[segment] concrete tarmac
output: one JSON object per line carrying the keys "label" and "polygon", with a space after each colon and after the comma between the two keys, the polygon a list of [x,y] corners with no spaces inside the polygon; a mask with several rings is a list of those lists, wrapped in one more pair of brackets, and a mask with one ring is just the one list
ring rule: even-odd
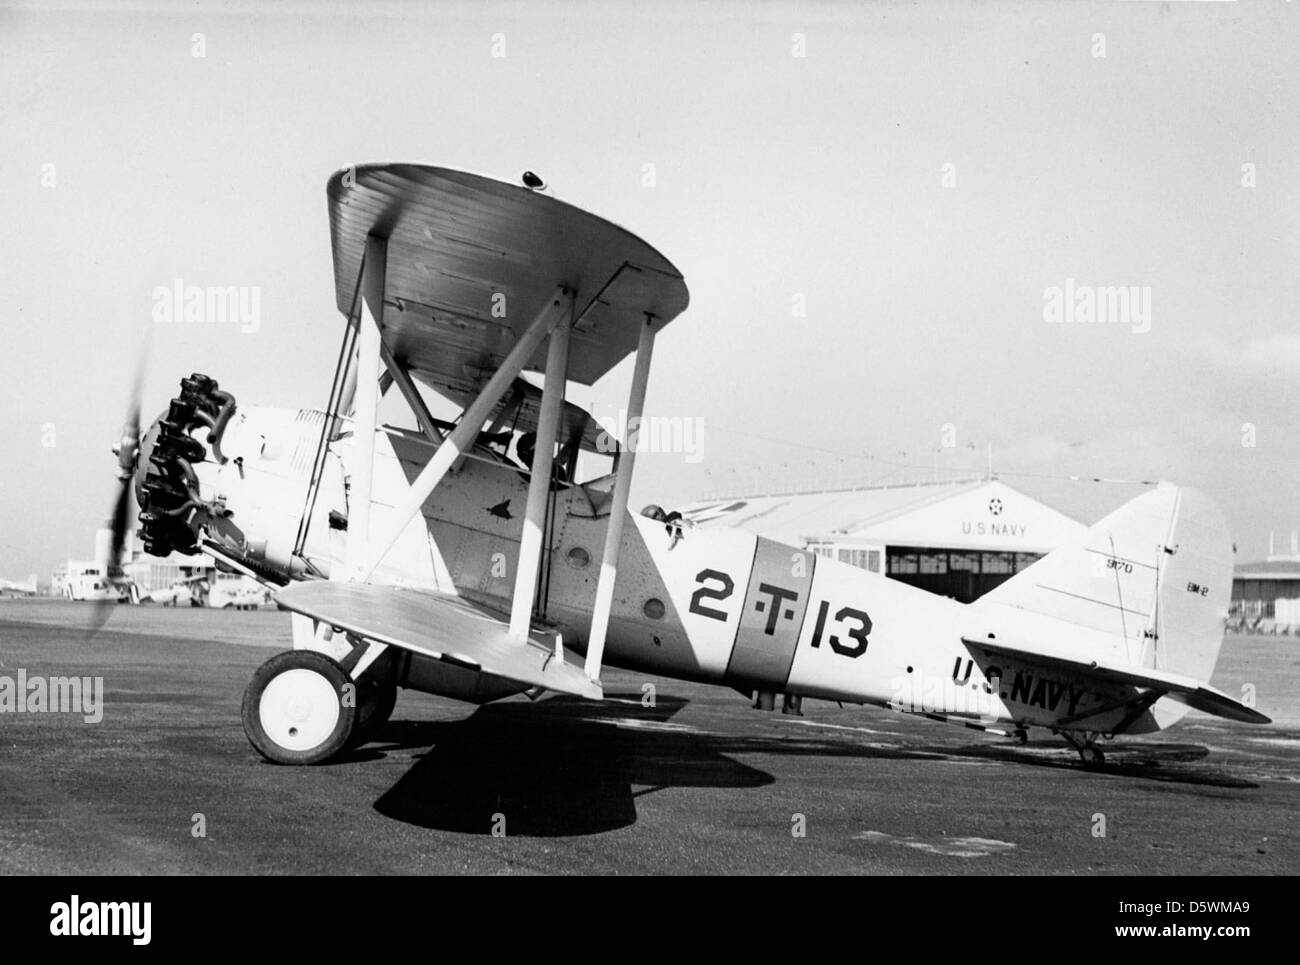
{"label": "concrete tarmac", "polygon": [[[1300,874],[1294,819],[1300,805],[1300,639],[1228,636],[1213,683],[1235,695],[1252,682],[1272,727],[1238,724],[1194,713],[1170,731],[1109,744],[1106,770],[1084,770],[1070,747],[1055,739],[1014,742],[891,711],[806,701],[803,718],[758,712],[731,690],[615,671],[607,674],[608,701],[598,704],[551,696],[533,704],[521,697],[481,708],[405,691],[380,738],[335,764],[282,768],[265,763],[247,743],[239,719],[241,694],[256,666],[289,644],[289,618],[284,614],[118,606],[99,635],[87,636],[92,606],[54,601],[0,601],[0,675],[103,677],[102,721],[67,713],[0,713],[0,874],[559,873],[862,874]],[[645,684],[653,685],[654,707],[645,706]]]}

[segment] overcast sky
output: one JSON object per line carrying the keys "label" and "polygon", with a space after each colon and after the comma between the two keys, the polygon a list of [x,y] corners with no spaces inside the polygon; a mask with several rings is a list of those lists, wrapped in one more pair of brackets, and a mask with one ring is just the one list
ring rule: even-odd
{"label": "overcast sky", "polygon": [[[422,161],[513,178],[537,170],[561,197],[626,226],[660,249],[685,274],[693,304],[659,339],[648,411],[704,421],[703,459],[646,454],[633,500],[671,505],[707,492],[901,478],[984,465],[989,445],[1001,477],[1090,522],[1139,487],[1058,481],[1068,474],[1175,481],[1206,489],[1225,508],[1243,561],[1264,555],[1268,530],[1299,527],[1300,277],[1300,3],[770,4],[356,4],[128,4],[125,12],[24,6],[0,8],[0,319],[3,323],[0,518],[0,575],[15,578],[91,553],[93,531],[111,505],[116,440],[137,355],[147,344],[146,415],[159,411],[189,371],[210,373],[243,402],[323,406],[343,321],[334,309],[324,185],[331,171],[358,161]],[[187,284],[260,288],[260,326],[154,324],[151,291],[181,278]],[[1149,289],[1151,317],[1101,325],[1044,321],[1045,291],[1072,285]],[[620,366],[588,395],[607,410],[622,404],[631,367]]]}

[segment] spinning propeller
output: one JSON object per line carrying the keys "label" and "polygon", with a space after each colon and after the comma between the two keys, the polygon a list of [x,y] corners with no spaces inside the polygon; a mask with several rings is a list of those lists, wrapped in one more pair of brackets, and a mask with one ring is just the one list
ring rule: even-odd
{"label": "spinning propeller", "polygon": [[[143,376],[143,364],[137,369],[130,395],[120,440],[111,448],[118,461],[117,474],[118,490],[109,521],[111,538],[104,574],[106,581],[112,568],[118,565],[126,542],[126,535],[129,527],[132,497],[131,490],[139,456],[141,436],[141,388]],[[92,633],[102,628],[116,604],[116,600],[98,600],[92,618]]]}

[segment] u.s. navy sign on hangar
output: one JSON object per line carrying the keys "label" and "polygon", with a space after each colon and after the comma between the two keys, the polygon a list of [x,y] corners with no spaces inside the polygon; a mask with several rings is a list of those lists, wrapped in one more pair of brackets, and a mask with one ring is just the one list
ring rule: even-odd
{"label": "u.s. navy sign on hangar", "polygon": [[698,526],[739,525],[776,540],[816,552],[964,602],[977,598],[1059,545],[1083,533],[1085,525],[995,478],[960,482],[884,486],[719,499],[688,507],[682,513]]}

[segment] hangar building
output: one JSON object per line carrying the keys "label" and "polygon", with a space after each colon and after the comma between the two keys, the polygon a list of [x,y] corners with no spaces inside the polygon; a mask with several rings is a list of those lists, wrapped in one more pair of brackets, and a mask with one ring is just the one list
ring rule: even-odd
{"label": "hangar building", "polygon": [[689,510],[686,515],[701,524],[713,519],[747,527],[767,536],[967,603],[980,596],[1053,549],[1084,532],[1086,526],[995,478],[954,482],[901,485],[737,498]]}
{"label": "hangar building", "polygon": [[1264,561],[1239,565],[1235,568],[1229,625],[1231,629],[1250,632],[1277,633],[1300,632],[1300,544],[1300,534],[1292,533],[1291,554],[1280,555],[1271,552]]}

